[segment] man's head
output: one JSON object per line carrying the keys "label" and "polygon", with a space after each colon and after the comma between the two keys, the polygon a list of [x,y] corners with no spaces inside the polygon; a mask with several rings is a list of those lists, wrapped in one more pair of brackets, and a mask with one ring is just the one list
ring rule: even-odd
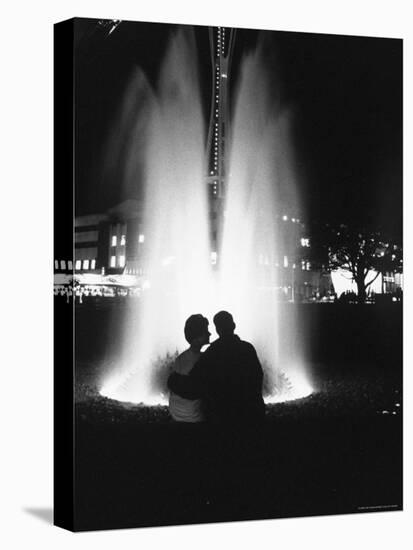
{"label": "man's head", "polygon": [[215,315],[213,319],[216,329],[216,331],[220,337],[224,336],[228,336],[233,334],[236,326],[230,313],[226,311],[220,311]]}
{"label": "man's head", "polygon": [[209,342],[210,333],[208,329],[209,322],[207,318],[203,317],[200,313],[192,315],[186,320],[184,330],[185,337],[190,345],[197,344],[202,347],[204,345],[208,344]]}

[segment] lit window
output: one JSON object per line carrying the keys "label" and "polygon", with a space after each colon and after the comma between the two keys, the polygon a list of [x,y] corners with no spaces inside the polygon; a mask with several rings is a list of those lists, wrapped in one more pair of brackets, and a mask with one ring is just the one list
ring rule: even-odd
{"label": "lit window", "polygon": [[111,242],[111,246],[116,246],[117,244],[117,237],[118,236],[114,235],[113,234]]}
{"label": "lit window", "polygon": [[66,262],[65,260],[61,260],[60,264],[61,270],[65,270],[66,268]]}
{"label": "lit window", "polygon": [[119,266],[123,268],[125,265],[125,257],[124,255],[120,255],[119,260]]}
{"label": "lit window", "polygon": [[58,260],[55,260],[54,263],[55,270],[58,270],[59,268],[59,264]]}
{"label": "lit window", "polygon": [[284,267],[288,267],[289,263],[288,265],[288,257],[286,256],[284,256],[283,263]]}
{"label": "lit window", "polygon": [[301,262],[301,268],[302,270],[306,270],[306,262],[307,261],[303,260]]}
{"label": "lit window", "polygon": [[126,236],[124,235],[121,236],[120,245],[123,246],[126,244]]}
{"label": "lit window", "polygon": [[138,239],[139,243],[143,243],[145,241],[145,237],[144,234],[140,234]]}
{"label": "lit window", "polygon": [[93,271],[96,267],[96,260],[94,259],[92,260],[91,261],[91,268]]}
{"label": "lit window", "polygon": [[68,269],[71,270],[73,269],[73,265],[72,261],[68,261]]}
{"label": "lit window", "polygon": [[111,256],[110,267],[114,268],[115,266],[116,268],[116,256]]}
{"label": "lit window", "polygon": [[84,260],[83,263],[83,268],[84,270],[88,270],[89,268],[89,262],[90,264],[89,260]]}
{"label": "lit window", "polygon": [[311,267],[311,265],[309,261],[307,261],[306,264],[306,270],[309,271],[310,271]]}
{"label": "lit window", "polygon": [[309,247],[310,245],[309,238],[301,238],[301,246],[304,247]]}
{"label": "lit window", "polygon": [[75,267],[76,270],[80,270],[81,268],[81,260],[76,260]]}

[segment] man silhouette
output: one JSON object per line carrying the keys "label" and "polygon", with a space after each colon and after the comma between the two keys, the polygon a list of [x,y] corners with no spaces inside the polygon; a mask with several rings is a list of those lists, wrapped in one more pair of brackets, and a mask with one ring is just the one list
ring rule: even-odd
{"label": "man silhouette", "polygon": [[171,391],[187,399],[201,399],[206,421],[211,424],[223,426],[231,424],[255,425],[262,422],[265,412],[262,391],[263,371],[255,350],[251,344],[240,339],[234,332],[236,327],[231,314],[225,311],[220,311],[215,315],[213,320],[219,337],[201,356],[189,374],[185,375],[174,373],[169,377],[168,384]]}

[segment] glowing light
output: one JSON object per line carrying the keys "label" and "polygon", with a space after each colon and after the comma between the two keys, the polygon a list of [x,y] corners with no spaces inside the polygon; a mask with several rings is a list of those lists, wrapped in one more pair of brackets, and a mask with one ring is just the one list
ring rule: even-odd
{"label": "glowing light", "polygon": [[[348,292],[353,292],[357,295],[357,286],[353,279],[351,275],[347,270],[342,269],[338,269],[331,272],[331,277],[335,293],[339,296],[343,293]],[[375,278],[377,273],[371,269],[366,278],[367,282],[373,279],[375,279],[371,285],[370,286],[371,290],[376,294],[381,294],[382,290],[382,276],[380,275],[376,278]]]}
{"label": "glowing light", "polygon": [[161,263],[163,264],[161,265],[165,267],[174,263],[175,259],[175,256],[169,256],[165,258],[164,258]]}
{"label": "glowing light", "polygon": [[271,404],[289,401],[306,398],[315,391],[305,375],[302,374],[303,370],[302,367],[290,366],[289,368],[287,377],[288,383],[287,387],[283,386],[283,391],[277,392],[273,395],[264,398],[265,403]]}
{"label": "glowing light", "polygon": [[145,239],[145,235],[144,234],[140,234],[138,238],[138,242],[140,243],[144,243]]}
{"label": "glowing light", "polygon": [[284,220],[282,221],[287,221],[288,220],[288,216],[287,215],[283,215],[282,219]]}
{"label": "glowing light", "polygon": [[[226,146],[227,156],[219,158],[226,167],[225,202],[220,237],[219,264],[217,252],[210,249],[209,205],[204,176],[205,151],[202,102],[192,44],[179,32],[160,70],[158,94],[153,93],[149,115],[148,134],[143,185],[145,193],[143,222],[150,246],[145,247],[145,280],[142,285],[141,300],[125,320],[122,353],[113,359],[115,366],[100,390],[104,395],[123,401],[154,404],[164,401],[165,397],[153,383],[154,361],[186,346],[182,328],[187,317],[196,310],[210,318],[220,309],[228,309],[234,316],[240,336],[253,343],[262,362],[274,378],[282,367],[291,383],[281,391],[276,385],[266,402],[276,402],[304,397],[313,391],[302,360],[302,351],[296,319],[285,321],[273,290],[281,289],[281,273],[275,275],[267,266],[273,265],[274,258],[283,256],[276,221],[283,211],[299,211],[295,191],[295,180],[291,177],[288,205],[279,201],[278,168],[290,170],[288,154],[289,144],[283,142],[289,134],[289,122],[284,113],[274,111],[269,79],[259,49],[244,58],[240,73],[241,77],[235,98],[230,137]],[[136,157],[136,148],[131,146],[123,152],[125,165],[129,165]],[[139,126],[140,120],[133,120],[134,113],[129,113],[132,118],[123,131]],[[218,129],[219,112],[218,107],[212,111],[214,127]],[[257,250],[262,251],[262,267],[257,265]],[[228,74],[217,67],[216,74],[226,78]],[[218,53],[218,59],[225,54],[223,46]],[[215,147],[214,163],[218,163],[218,155]],[[173,82],[174,94],[167,93]],[[119,139],[124,144],[133,140]]]}

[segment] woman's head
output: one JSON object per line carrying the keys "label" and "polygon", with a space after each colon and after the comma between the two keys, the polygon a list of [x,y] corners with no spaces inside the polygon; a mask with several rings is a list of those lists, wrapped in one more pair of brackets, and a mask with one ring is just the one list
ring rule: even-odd
{"label": "woman's head", "polygon": [[185,337],[189,344],[199,343],[201,346],[209,343],[210,333],[208,329],[209,323],[208,319],[200,314],[192,315],[186,320],[184,330]]}

